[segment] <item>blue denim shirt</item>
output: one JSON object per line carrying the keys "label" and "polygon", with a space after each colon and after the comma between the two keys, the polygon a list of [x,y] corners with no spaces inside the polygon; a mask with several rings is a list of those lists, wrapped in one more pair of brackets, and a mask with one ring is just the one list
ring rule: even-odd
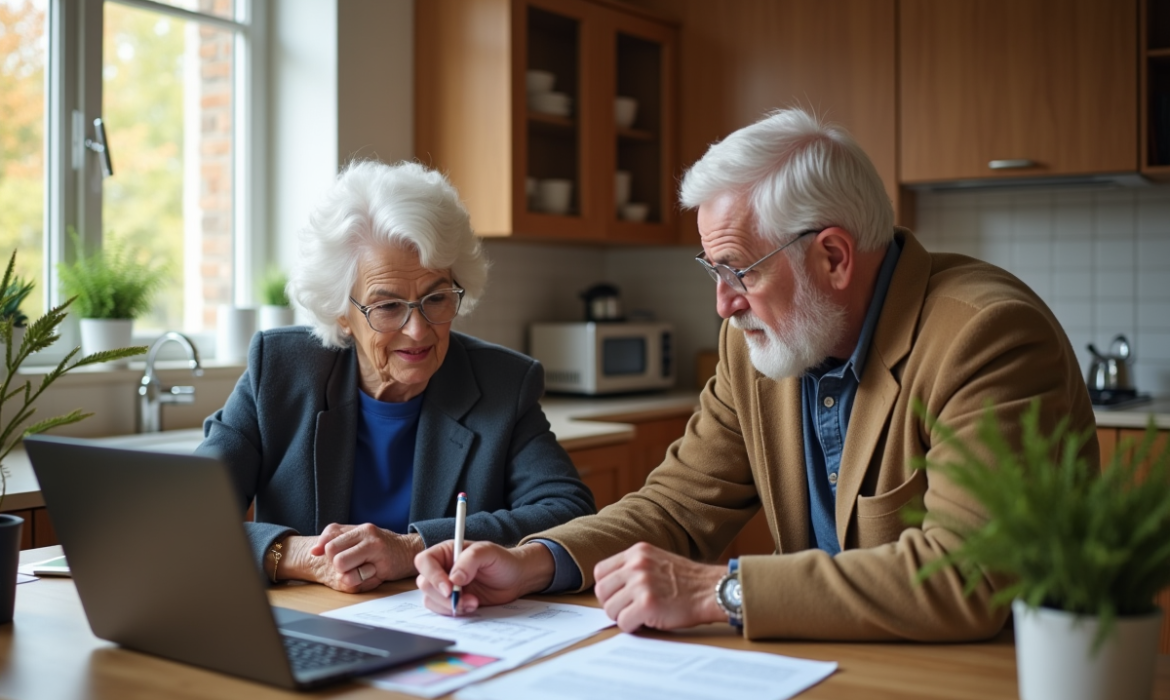
{"label": "blue denim shirt", "polygon": [[[809,486],[811,546],[835,555],[840,549],[836,535],[835,510],[836,487],[850,414],[873,336],[895,268],[901,253],[901,244],[895,240],[890,243],[880,268],[874,291],[855,350],[850,358],[842,364],[829,360],[802,376],[802,405],[805,463]],[[551,540],[535,539],[550,550],[554,558],[554,579],[542,593],[553,593],[580,588],[583,579],[580,571],[566,549]]]}
{"label": "blue denim shirt", "polygon": [[854,353],[844,363],[831,358],[802,376],[802,411],[805,463],[808,485],[810,521],[810,548],[818,548],[832,555],[841,551],[836,531],[835,501],[844,445],[852,408],[862,376],[872,339],[901,250],[900,244],[896,240],[889,245],[878,274],[873,294]]}

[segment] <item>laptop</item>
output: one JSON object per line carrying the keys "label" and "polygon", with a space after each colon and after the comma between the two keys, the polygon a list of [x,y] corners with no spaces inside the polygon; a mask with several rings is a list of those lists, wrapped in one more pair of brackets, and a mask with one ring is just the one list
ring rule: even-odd
{"label": "laptop", "polygon": [[285,688],[304,690],[421,659],[450,647],[453,641],[336,620],[269,605],[264,574],[254,559],[242,524],[242,508],[226,467],[213,458],[110,448],[79,439],[30,436],[23,440],[93,633],[127,648]]}

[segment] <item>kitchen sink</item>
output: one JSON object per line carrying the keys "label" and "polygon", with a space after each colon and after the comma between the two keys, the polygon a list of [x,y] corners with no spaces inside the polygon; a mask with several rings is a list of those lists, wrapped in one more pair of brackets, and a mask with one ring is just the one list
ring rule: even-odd
{"label": "kitchen sink", "polygon": [[94,439],[93,442],[119,448],[176,454],[191,454],[203,440],[203,432],[201,428],[196,428],[147,433],[116,436]]}

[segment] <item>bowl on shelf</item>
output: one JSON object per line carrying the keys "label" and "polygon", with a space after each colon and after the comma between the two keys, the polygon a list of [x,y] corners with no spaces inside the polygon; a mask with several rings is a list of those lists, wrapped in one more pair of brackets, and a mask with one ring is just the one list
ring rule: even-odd
{"label": "bowl on shelf", "polygon": [[536,92],[528,94],[528,107],[535,112],[560,116],[570,116],[572,100],[567,94],[558,92]]}
{"label": "bowl on shelf", "polygon": [[572,180],[564,179],[551,178],[539,180],[537,187],[537,198],[538,208],[542,211],[555,214],[565,214],[569,212],[571,203],[573,184]]}
{"label": "bowl on shelf", "polygon": [[619,207],[619,215],[623,220],[633,222],[644,222],[648,216],[649,210],[649,204],[638,202],[630,202]]}
{"label": "bowl on shelf", "polygon": [[555,84],[555,76],[552,72],[540,70],[528,70],[526,73],[526,91],[529,93],[544,93],[551,92]]}
{"label": "bowl on shelf", "polygon": [[615,98],[615,120],[618,127],[623,129],[632,127],[636,119],[638,103],[636,99],[629,97],[619,96]]}
{"label": "bowl on shelf", "polygon": [[615,174],[615,203],[619,208],[629,202],[631,190],[631,174],[629,171],[619,170]]}

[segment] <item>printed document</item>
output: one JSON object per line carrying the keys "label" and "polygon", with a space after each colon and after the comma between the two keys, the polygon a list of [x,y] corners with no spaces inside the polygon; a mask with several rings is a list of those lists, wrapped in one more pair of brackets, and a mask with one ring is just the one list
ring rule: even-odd
{"label": "printed document", "polygon": [[792,697],[830,676],[838,668],[835,662],[811,661],[762,652],[741,651],[694,644],[647,639],[622,634],[509,675],[460,690],[456,696],[459,700],[584,700],[595,698],[611,700],[780,700]]}
{"label": "printed document", "polygon": [[455,640],[457,644],[446,652],[421,663],[363,679],[380,688],[426,697],[436,697],[561,649],[615,624],[600,609],[576,605],[520,600],[505,605],[481,608],[470,615],[450,617],[426,610],[421,591],[412,591],[322,613],[326,616],[359,623]]}

